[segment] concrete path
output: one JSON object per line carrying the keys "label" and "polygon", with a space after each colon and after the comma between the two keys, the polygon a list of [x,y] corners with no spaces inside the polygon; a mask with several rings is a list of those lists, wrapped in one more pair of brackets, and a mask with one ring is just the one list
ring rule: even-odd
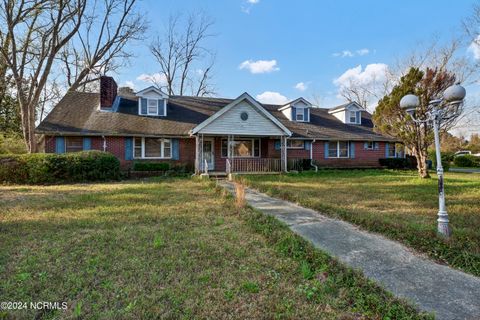
{"label": "concrete path", "polygon": [[480,173],[480,169],[472,168],[449,168],[448,172],[452,172],[469,173]]}
{"label": "concrete path", "polygon": [[[403,245],[378,235],[369,233],[345,222],[326,217],[313,210],[304,208],[287,201],[276,199],[251,189],[246,189],[246,200],[253,207],[284,222],[295,232],[304,238],[310,241],[317,247],[336,257],[350,267],[361,270],[368,277],[384,286],[390,292],[415,304],[422,310],[435,313],[437,319],[480,319],[480,278],[475,277],[436,263],[415,253]],[[233,193],[233,184],[226,181],[217,182]]]}

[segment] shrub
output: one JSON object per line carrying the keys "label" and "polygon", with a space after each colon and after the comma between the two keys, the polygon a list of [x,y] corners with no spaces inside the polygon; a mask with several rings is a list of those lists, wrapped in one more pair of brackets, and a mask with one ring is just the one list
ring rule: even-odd
{"label": "shrub", "polygon": [[[448,171],[451,162],[454,161],[454,153],[450,152],[441,152],[442,165],[445,171]],[[432,169],[435,169],[437,165],[436,158],[435,150],[431,151],[429,151],[428,155],[428,159],[432,161]]]}
{"label": "shrub", "polygon": [[416,161],[415,157],[407,157],[405,158],[385,158],[379,159],[379,161],[380,165],[386,167],[390,169],[412,169],[416,168]]}
{"label": "shrub", "polygon": [[34,154],[12,155],[0,155],[0,182],[17,183],[30,183],[34,184],[43,183],[70,182],[78,182],[104,180],[115,180],[120,178],[120,162],[116,157],[109,153],[97,151],[85,151],[83,152],[60,154]]}
{"label": "shrub", "polygon": [[0,154],[23,154],[27,152],[25,144],[21,136],[17,135],[8,135],[0,134]]}
{"label": "shrub", "polygon": [[454,158],[454,163],[456,166],[463,167],[473,167],[480,166],[480,159],[472,155],[465,155],[461,156],[458,156]]}
{"label": "shrub", "polygon": [[156,163],[158,162],[135,162],[133,166],[133,170],[136,171],[166,171],[170,169],[170,164],[166,162]]}

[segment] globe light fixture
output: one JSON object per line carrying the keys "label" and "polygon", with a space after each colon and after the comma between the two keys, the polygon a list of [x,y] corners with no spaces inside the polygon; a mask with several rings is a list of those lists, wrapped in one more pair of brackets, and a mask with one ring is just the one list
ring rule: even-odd
{"label": "globe light fixture", "polygon": [[437,223],[438,222],[437,230],[439,235],[448,238],[451,233],[449,226],[448,214],[446,209],[444,189],[444,184],[443,167],[441,161],[439,129],[442,121],[448,120],[459,115],[463,101],[466,95],[466,90],[458,83],[447,88],[444,92],[442,98],[430,101],[428,110],[423,118],[418,120],[415,116],[415,110],[419,107],[420,103],[419,98],[412,94],[405,95],[400,101],[400,107],[408,113],[414,122],[419,123],[432,123],[434,131],[436,159],[437,165],[438,187],[439,207]]}

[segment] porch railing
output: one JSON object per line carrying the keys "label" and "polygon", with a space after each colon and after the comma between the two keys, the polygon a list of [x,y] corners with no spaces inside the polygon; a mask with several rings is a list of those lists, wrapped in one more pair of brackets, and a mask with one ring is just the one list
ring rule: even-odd
{"label": "porch railing", "polygon": [[227,161],[227,166],[230,171],[239,173],[242,172],[281,172],[281,159],[277,158],[232,158],[231,163]]}

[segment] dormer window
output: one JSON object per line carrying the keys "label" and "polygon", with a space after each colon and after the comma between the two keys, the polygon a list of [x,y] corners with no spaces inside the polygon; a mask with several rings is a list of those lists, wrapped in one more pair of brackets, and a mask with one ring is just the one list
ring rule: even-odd
{"label": "dormer window", "polygon": [[138,115],[157,116],[167,116],[167,102],[168,96],[156,88],[152,86],[141,91],[136,93],[138,100]]}
{"label": "dormer window", "polygon": [[296,119],[294,120],[299,121],[303,121],[301,122],[305,121],[304,118],[304,113],[305,108],[297,107],[296,108]]}
{"label": "dormer window", "polygon": [[158,100],[156,99],[147,99],[148,103],[147,102],[148,110],[148,115],[158,115]]}
{"label": "dormer window", "polygon": [[357,112],[355,111],[349,111],[350,117],[349,116],[350,122],[351,123],[358,123],[357,118]]}

